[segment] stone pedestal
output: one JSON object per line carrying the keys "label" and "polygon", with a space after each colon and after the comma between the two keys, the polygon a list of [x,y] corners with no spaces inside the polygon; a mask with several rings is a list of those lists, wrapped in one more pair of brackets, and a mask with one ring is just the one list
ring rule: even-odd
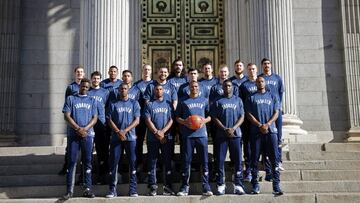
{"label": "stone pedestal", "polygon": [[359,31],[360,24],[359,17],[360,9],[359,0],[341,0],[342,14],[343,35],[344,51],[345,59],[346,77],[348,100],[350,127],[346,141],[351,142],[360,142],[360,76],[360,29]]}
{"label": "stone pedestal", "polygon": [[81,0],[81,9],[80,58],[80,62],[85,68],[89,76],[91,72],[98,70],[103,74],[103,78],[107,78],[107,71],[110,66],[114,65],[118,67],[120,72],[123,70],[128,69],[129,51],[129,16],[130,11],[129,0]]}

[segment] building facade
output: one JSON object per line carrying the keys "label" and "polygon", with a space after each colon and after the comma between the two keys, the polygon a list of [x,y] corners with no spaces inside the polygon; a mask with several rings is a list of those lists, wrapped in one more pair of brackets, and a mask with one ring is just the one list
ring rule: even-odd
{"label": "building facade", "polygon": [[66,132],[66,127],[61,110],[64,100],[65,87],[72,81],[74,65],[83,64],[88,77],[93,70],[100,70],[105,78],[109,65],[117,65],[121,70],[128,69],[132,70],[136,79],[140,79],[140,71],[142,64],[149,63],[154,67],[169,62],[179,55],[183,58],[187,66],[197,66],[204,60],[211,60],[215,66],[226,62],[232,69],[235,59],[260,64],[260,60],[264,57],[272,58],[274,71],[283,77],[286,90],[284,97],[284,132],[288,142],[327,142],[360,141],[360,97],[359,93],[360,63],[360,26],[359,17],[360,9],[359,0],[305,0],[301,1],[289,0],[183,0],[4,0],[0,0],[0,82],[0,146],[15,144],[20,146],[61,145]]}

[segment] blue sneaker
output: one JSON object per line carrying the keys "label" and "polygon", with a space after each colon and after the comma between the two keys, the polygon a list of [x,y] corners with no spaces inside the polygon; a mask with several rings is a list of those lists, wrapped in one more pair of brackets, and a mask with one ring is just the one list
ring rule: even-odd
{"label": "blue sneaker", "polygon": [[187,186],[183,186],[179,189],[181,190],[177,193],[177,196],[187,196],[189,192],[189,187]]}
{"label": "blue sneaker", "polygon": [[242,186],[238,185],[234,185],[234,194],[240,195],[244,195],[245,193],[245,192]]}
{"label": "blue sneaker", "polygon": [[254,186],[253,184],[252,192],[250,193],[255,194],[260,194],[260,187],[258,183],[257,182]]}
{"label": "blue sneaker", "polygon": [[223,185],[221,185],[217,186],[217,195],[224,195],[225,193],[225,191],[226,187],[224,183]]}
{"label": "blue sneaker", "polygon": [[117,194],[115,190],[110,190],[106,195],[105,197],[108,198],[112,198],[117,197]]}

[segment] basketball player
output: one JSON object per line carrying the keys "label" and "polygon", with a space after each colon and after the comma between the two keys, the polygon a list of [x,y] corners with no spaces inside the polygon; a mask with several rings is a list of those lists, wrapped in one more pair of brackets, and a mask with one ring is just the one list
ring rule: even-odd
{"label": "basketball player", "polygon": [[206,89],[206,95],[210,96],[210,90],[212,86],[218,83],[218,77],[217,79],[214,75],[213,77],[213,68],[211,63],[209,62],[207,63],[206,63],[202,66],[203,78],[202,77],[199,81]]}
{"label": "basketball player", "polygon": [[98,117],[99,121],[94,125],[95,137],[94,139],[97,158],[98,173],[97,182],[99,184],[104,184],[106,179],[106,174],[108,174],[108,170],[109,144],[109,136],[105,135],[106,130],[105,107],[107,102],[109,94],[108,90],[100,87],[101,77],[101,72],[96,71],[91,74],[91,80],[92,86],[89,91],[88,95],[92,97],[97,101],[98,108]]}
{"label": "basketball player", "polygon": [[[273,94],[279,99],[280,103],[279,105],[282,107],[282,100],[284,91],[284,87],[282,79],[280,76],[272,72],[272,64],[270,59],[264,58],[261,62],[263,70],[263,73],[260,75],[264,77],[267,87],[271,92]],[[278,142],[279,146],[278,149],[279,169],[283,171],[284,169],[282,166],[282,148],[280,147],[282,143],[282,113],[283,115],[282,108],[281,108],[277,119],[276,122],[276,126],[278,130]]]}
{"label": "basketball player", "polygon": [[147,135],[148,161],[148,169],[149,173],[148,186],[150,191],[148,195],[155,196],[157,193],[157,188],[156,169],[157,161],[159,157],[159,150],[161,150],[161,155],[165,169],[163,192],[164,195],[176,195],[173,191],[172,184],[172,167],[171,162],[172,148],[174,143],[173,137],[169,130],[173,123],[173,119],[172,118],[174,113],[172,104],[168,101],[164,100],[164,90],[162,85],[158,84],[155,88],[155,100],[147,103],[144,112],[145,121],[148,128]]}
{"label": "basketball player", "polygon": [[178,91],[181,85],[187,82],[187,77],[186,79],[185,73],[184,64],[180,57],[178,57],[178,58],[174,60],[172,64],[172,68],[171,72],[172,72],[169,76],[168,80],[176,89],[176,91]]}
{"label": "basketball player", "polygon": [[130,176],[129,187],[129,191],[128,195],[132,197],[138,197],[137,190],[136,163],[136,155],[135,151],[136,145],[136,140],[135,127],[138,125],[140,117],[140,106],[138,102],[129,98],[128,94],[129,86],[124,83],[119,86],[119,99],[115,103],[111,103],[108,115],[108,122],[112,130],[111,142],[110,147],[110,156],[109,160],[110,176],[109,193],[105,196],[108,198],[112,198],[117,196],[116,186],[117,184],[117,171],[119,160],[124,149],[128,157],[129,163],[129,172]]}
{"label": "basketball player", "polygon": [[256,78],[257,92],[253,94],[247,99],[245,107],[246,107],[246,115],[251,123],[250,130],[251,160],[250,164],[252,172],[252,194],[260,194],[260,187],[258,181],[258,162],[260,154],[264,152],[267,157],[269,157],[271,164],[273,175],[273,194],[278,195],[282,195],[283,193],[280,187],[280,173],[278,169],[278,161],[277,157],[278,145],[277,133],[278,131],[275,124],[280,108],[278,98],[268,91],[266,91],[266,83],[263,77],[260,76]]}
{"label": "basketball player", "polygon": [[244,120],[244,109],[242,100],[238,97],[233,94],[233,82],[229,79],[224,81],[223,86],[224,94],[222,98],[216,101],[213,106],[212,115],[212,119],[217,126],[216,135],[216,146],[215,146],[218,150],[216,161],[219,163],[215,164],[218,166],[217,171],[217,175],[216,179],[217,185],[217,191],[218,195],[225,195],[225,171],[224,166],[227,150],[229,148],[230,155],[234,164],[235,171],[234,172],[234,178],[233,182],[234,186],[234,194],[242,195],[246,193],[243,188],[242,165],[241,161],[242,157],[241,136],[242,136],[240,126]]}
{"label": "basketball player", "polygon": [[[144,166],[146,162],[144,159],[143,152],[143,146],[146,130],[146,126],[144,117],[141,116],[139,125],[136,128],[137,139],[136,140],[137,144],[136,145],[137,167],[137,171],[138,173],[142,171]],[[146,64],[142,67],[142,79],[141,79],[134,83],[134,87],[135,85],[140,91],[140,95],[139,102],[141,109],[141,115],[143,115],[145,107],[144,93],[148,85],[154,81],[151,78],[152,72],[152,68],[150,65]]]}
{"label": "basketball player", "polygon": [[118,73],[118,67],[114,66],[110,66],[108,72],[109,78],[106,79],[101,82],[100,85],[102,88],[106,89],[110,92],[114,90],[113,89],[120,87],[118,86],[123,82],[119,79],[117,79]]}
{"label": "basketball player", "polygon": [[240,60],[239,59],[235,61],[234,65],[235,69],[234,67],[235,74],[230,79],[233,83],[237,85],[237,87],[240,87],[242,83],[246,81],[248,79],[247,76],[244,75],[244,63]]}
{"label": "basketball player", "polygon": [[[192,81],[190,83],[190,96],[187,100],[181,101],[176,111],[176,120],[180,125],[180,129],[182,136],[184,147],[184,154],[182,166],[182,184],[177,196],[184,196],[188,195],[189,191],[189,187],[190,167],[192,159],[193,152],[195,147],[200,157],[202,168],[202,185],[203,195],[208,196],[213,195],[209,183],[208,156],[208,141],[206,128],[205,124],[211,121],[211,117],[208,114],[209,108],[207,99],[199,96],[199,86],[198,82]],[[200,128],[192,131],[188,117],[192,115],[197,115],[201,117]]]}
{"label": "basketball player", "polygon": [[93,198],[96,196],[91,192],[92,184],[92,155],[94,132],[93,127],[97,121],[97,105],[95,99],[87,95],[91,83],[87,78],[83,78],[80,83],[79,93],[75,95],[71,95],[67,98],[63,108],[64,117],[68,124],[69,128],[68,127],[67,145],[68,173],[66,174],[67,192],[64,196],[64,200],[73,197],[77,158],[80,148],[82,152],[82,159],[84,170],[84,189],[83,195],[84,197]]}

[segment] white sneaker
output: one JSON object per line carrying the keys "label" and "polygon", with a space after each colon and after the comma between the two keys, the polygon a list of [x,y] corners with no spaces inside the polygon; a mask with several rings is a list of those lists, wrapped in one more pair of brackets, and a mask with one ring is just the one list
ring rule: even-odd
{"label": "white sneaker", "polygon": [[280,162],[278,167],[279,171],[285,171],[285,169],[283,167],[281,162]]}
{"label": "white sneaker", "polygon": [[208,190],[210,191],[207,191],[202,193],[204,197],[205,196],[212,196],[213,195],[212,191]]}
{"label": "white sneaker", "polygon": [[234,194],[241,195],[245,194],[245,192],[242,186],[238,186],[234,185]]}
{"label": "white sneaker", "polygon": [[226,187],[224,183],[223,185],[217,186],[217,191],[218,195],[224,195],[225,193],[225,191]]}

